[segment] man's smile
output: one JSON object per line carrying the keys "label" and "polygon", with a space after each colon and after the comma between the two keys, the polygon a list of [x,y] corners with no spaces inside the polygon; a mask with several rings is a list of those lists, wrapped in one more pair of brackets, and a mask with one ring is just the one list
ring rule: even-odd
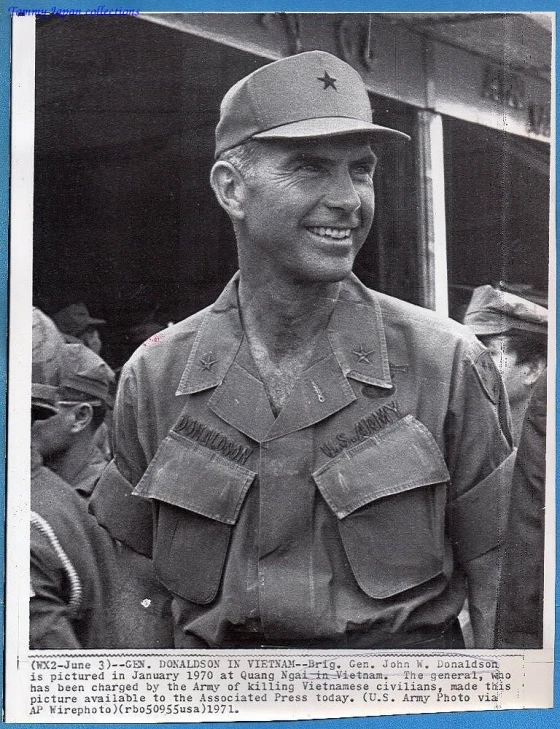
{"label": "man's smile", "polygon": [[323,238],[332,238],[336,240],[342,240],[350,237],[352,232],[352,228],[327,227],[317,226],[311,226],[306,229],[312,233]]}

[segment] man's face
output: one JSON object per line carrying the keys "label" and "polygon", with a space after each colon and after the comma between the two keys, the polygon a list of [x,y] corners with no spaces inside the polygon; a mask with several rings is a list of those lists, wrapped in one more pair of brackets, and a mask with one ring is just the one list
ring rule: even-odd
{"label": "man's face", "polygon": [[350,273],[356,256],[363,244],[372,224],[374,211],[373,176],[376,160],[368,142],[362,137],[348,135],[326,139],[297,141],[291,140],[278,140],[262,143],[262,151],[255,163],[255,169],[245,177],[243,205],[244,216],[239,243],[240,258],[247,254],[257,261],[265,274],[293,282],[341,281]]}
{"label": "man's face", "polygon": [[507,335],[499,335],[495,336],[484,337],[484,344],[490,352],[495,363],[502,377],[511,407],[526,400],[529,390],[527,384],[531,369],[529,364],[522,364],[518,362],[516,353],[510,348]]}
{"label": "man's face", "polygon": [[95,354],[99,355],[102,349],[102,345],[100,337],[99,332],[96,328],[92,327],[88,327],[79,337],[81,339],[85,346],[92,350]]}

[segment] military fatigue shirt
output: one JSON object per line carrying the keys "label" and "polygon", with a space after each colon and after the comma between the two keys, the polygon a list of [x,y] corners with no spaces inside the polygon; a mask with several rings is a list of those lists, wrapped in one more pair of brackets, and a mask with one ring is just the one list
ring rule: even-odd
{"label": "military fatigue shirt", "polygon": [[117,538],[153,557],[158,578],[173,592],[177,647],[293,646],[374,648],[419,645],[445,630],[458,615],[466,595],[464,565],[498,544],[500,470],[511,449],[505,393],[489,354],[465,328],[422,308],[370,291],[353,276],[344,283],[327,328],[282,410],[275,418],[243,331],[234,278],[213,306],[147,340],[124,368],[117,399],[115,425],[116,456],[94,491],[92,506],[100,522]]}
{"label": "military fatigue shirt", "polygon": [[[107,466],[109,461],[95,444],[91,442],[87,457],[75,473],[70,474],[66,474],[66,479],[76,490],[80,495],[87,499],[93,491],[95,484]],[[56,474],[56,468],[53,469]]]}
{"label": "military fatigue shirt", "polygon": [[[122,544],[109,539],[104,549],[112,551],[111,559],[112,571],[108,579],[111,598],[111,608],[106,611],[111,613],[115,627],[112,645],[108,643],[105,647],[123,647],[132,649],[151,648],[167,648],[173,646],[173,627],[171,615],[171,595],[155,576],[152,561]],[[95,443],[91,443],[88,457],[79,469],[73,474],[66,474],[70,486],[87,502],[90,497],[97,482],[108,464],[102,452]],[[103,532],[100,536],[108,538],[107,532]],[[85,514],[91,519],[91,514]]]}
{"label": "military fatigue shirt", "polygon": [[496,625],[496,648],[513,649],[538,649],[543,647],[544,552],[545,514],[546,434],[547,400],[547,375],[546,369],[537,382],[527,408],[524,420],[513,472],[509,517],[505,533]]}
{"label": "military fatigue shirt", "polygon": [[86,503],[67,482],[45,467],[37,453],[32,452],[31,471],[31,513],[30,558],[31,594],[30,603],[30,648],[48,650],[110,648],[118,647],[117,630],[111,605],[112,580],[114,575],[113,562],[113,548],[111,540],[87,511]]}
{"label": "military fatigue shirt", "polygon": [[31,520],[30,553],[31,594],[30,605],[30,648],[52,650],[75,649],[100,649],[167,648],[173,646],[173,627],[170,608],[170,596],[153,576],[151,561],[114,542],[88,511],[85,495],[43,465],[39,455],[33,451],[31,466]]}

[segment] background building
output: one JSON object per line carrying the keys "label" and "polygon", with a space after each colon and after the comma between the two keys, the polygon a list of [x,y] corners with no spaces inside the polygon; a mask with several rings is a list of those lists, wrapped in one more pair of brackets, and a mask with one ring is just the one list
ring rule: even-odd
{"label": "background building", "polygon": [[368,285],[407,300],[456,315],[468,301],[473,286],[503,281],[546,301],[549,239],[551,16],[534,14],[175,14],[128,17],[89,17],[37,18],[34,302],[49,313],[82,299],[93,314],[107,320],[104,355],[112,365],[120,365],[133,346],[127,330],[152,316],[163,324],[178,320],[212,302],[237,267],[231,224],[213,198],[207,179],[213,159],[213,134],[223,94],[236,80],[272,59],[306,50],[325,49],[348,61],[361,73],[370,91],[375,120],[410,133],[413,142],[397,142],[381,149],[376,184],[377,207],[375,224],[357,263],[357,273]]}

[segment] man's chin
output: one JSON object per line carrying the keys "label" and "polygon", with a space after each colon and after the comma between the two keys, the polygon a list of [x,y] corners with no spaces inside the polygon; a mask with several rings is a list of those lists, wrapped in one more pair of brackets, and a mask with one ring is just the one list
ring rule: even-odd
{"label": "man's chin", "polygon": [[324,266],[317,270],[315,275],[315,279],[317,282],[334,283],[338,283],[344,281],[352,272],[353,266],[353,262],[348,262],[338,261],[336,265]]}

